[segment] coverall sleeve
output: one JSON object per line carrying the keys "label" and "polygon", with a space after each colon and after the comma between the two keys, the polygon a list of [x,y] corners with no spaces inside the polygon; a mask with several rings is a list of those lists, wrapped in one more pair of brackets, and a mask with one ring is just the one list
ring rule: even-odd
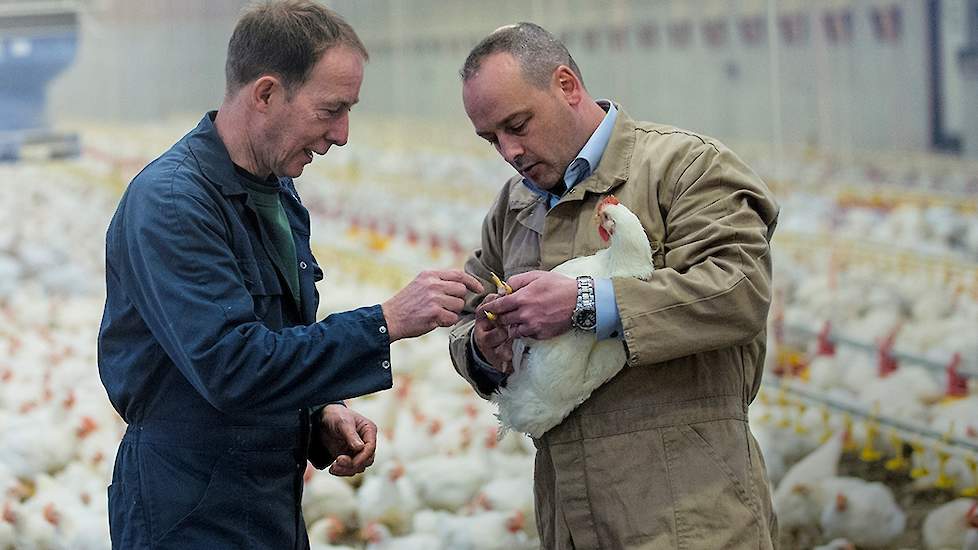
{"label": "coverall sleeve", "polygon": [[268,329],[255,313],[254,301],[239,266],[254,258],[236,258],[227,241],[229,232],[213,197],[181,187],[179,175],[168,181],[133,182],[129,190],[126,211],[108,265],[154,337],[185,378],[215,408],[226,413],[241,411],[256,413],[298,409],[391,388],[389,339],[380,305],[331,315],[309,326],[289,327],[277,332]]}
{"label": "coverall sleeve", "polygon": [[652,364],[748,342],[764,329],[770,302],[771,262],[769,242],[776,224],[778,207],[766,185],[735,155],[726,149],[708,143],[675,162],[667,174],[672,176],[659,195],[657,208],[666,205],[664,250],[665,267],[654,271],[649,281],[627,278],[613,278],[630,365]]}

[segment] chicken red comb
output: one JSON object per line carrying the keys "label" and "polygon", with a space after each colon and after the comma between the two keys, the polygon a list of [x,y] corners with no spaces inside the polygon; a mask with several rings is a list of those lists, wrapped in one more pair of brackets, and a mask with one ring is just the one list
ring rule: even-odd
{"label": "chicken red comb", "polygon": [[615,205],[620,204],[620,201],[613,195],[608,195],[601,200],[601,205]]}

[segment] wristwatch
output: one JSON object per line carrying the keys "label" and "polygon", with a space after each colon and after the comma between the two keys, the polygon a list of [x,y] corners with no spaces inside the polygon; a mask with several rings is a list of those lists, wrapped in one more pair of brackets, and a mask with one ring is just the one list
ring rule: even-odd
{"label": "wristwatch", "polygon": [[593,277],[588,276],[577,277],[578,292],[576,306],[572,314],[572,326],[580,330],[590,332],[595,332],[597,323],[596,308]]}

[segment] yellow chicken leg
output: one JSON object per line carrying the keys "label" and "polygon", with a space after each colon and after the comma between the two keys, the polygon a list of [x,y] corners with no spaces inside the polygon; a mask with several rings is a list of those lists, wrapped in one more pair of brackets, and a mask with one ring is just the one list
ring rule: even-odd
{"label": "yellow chicken leg", "polygon": [[[512,287],[504,281],[501,280],[494,272],[490,272],[490,276],[497,289],[497,293],[504,295],[512,294],[513,290]],[[486,309],[485,314],[490,321],[495,322],[497,318],[495,314],[487,310]]]}

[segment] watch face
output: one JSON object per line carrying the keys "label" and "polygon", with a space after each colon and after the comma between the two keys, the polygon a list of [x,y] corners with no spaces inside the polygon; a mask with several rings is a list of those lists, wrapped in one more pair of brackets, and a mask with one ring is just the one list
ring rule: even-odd
{"label": "watch face", "polygon": [[596,313],[592,310],[585,310],[575,313],[575,325],[582,330],[590,330],[596,327]]}

